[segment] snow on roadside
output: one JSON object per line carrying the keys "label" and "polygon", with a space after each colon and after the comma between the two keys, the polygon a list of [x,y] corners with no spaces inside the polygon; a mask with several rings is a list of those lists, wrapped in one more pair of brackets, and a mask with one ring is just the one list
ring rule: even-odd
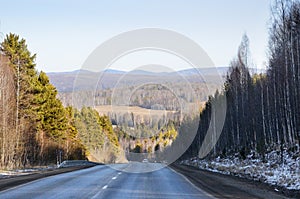
{"label": "snow on roadside", "polygon": [[8,170],[0,170],[0,179],[3,178],[8,178],[13,176],[17,176],[26,175],[36,172],[50,170],[52,170],[58,167],[54,165],[52,165],[50,166],[41,167],[33,168],[22,169]]}
{"label": "snow on roadside", "polygon": [[[291,190],[300,190],[300,156],[295,154],[284,151],[283,156],[280,155],[280,152],[273,151],[265,155],[265,162],[258,158],[256,158],[252,155],[248,155],[244,161],[236,156],[231,156],[226,158],[222,158],[218,157],[212,160],[200,160],[196,158],[192,158],[181,162],[183,164],[195,166],[199,168],[211,171],[229,175],[233,175],[263,182],[273,185],[284,187]],[[282,163],[282,157],[284,161]]]}

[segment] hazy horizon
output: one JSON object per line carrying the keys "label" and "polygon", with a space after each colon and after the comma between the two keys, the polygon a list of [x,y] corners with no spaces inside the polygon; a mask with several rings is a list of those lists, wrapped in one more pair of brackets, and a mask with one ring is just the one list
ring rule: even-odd
{"label": "hazy horizon", "polygon": [[[265,67],[268,38],[268,25],[270,13],[270,1],[257,0],[253,1],[191,1],[187,3],[180,1],[120,1],[116,2],[106,1],[73,2],[65,1],[42,1],[30,0],[25,2],[19,1],[0,1],[2,9],[0,15],[0,39],[2,40],[4,35],[11,32],[17,34],[26,39],[28,46],[32,53],[37,53],[37,68],[46,72],[78,70],[93,50],[104,42],[121,33],[142,28],[155,28],[171,30],[186,36],[200,45],[212,60],[216,66],[229,65],[231,60],[235,56],[244,32],[249,36],[250,44],[250,49],[254,64],[259,68]],[[188,66],[181,60],[166,53],[156,52],[140,52],[129,54],[110,67],[131,66],[139,66],[147,64],[157,64],[175,67],[177,71]]]}

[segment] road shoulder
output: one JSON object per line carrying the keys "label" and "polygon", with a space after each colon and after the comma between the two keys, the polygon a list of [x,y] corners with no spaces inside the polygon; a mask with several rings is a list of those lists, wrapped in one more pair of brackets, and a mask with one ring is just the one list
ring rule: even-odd
{"label": "road shoulder", "polygon": [[195,167],[177,164],[173,164],[169,166],[179,173],[183,175],[189,180],[196,186],[208,193],[217,198],[240,198],[244,199],[251,198],[270,198],[274,199],[291,198],[298,198],[297,193],[283,193],[275,192],[273,187],[267,185],[263,183],[237,177],[216,173],[195,168]]}
{"label": "road shoulder", "polygon": [[91,166],[78,166],[74,167],[62,168],[51,170],[43,171],[30,174],[27,175],[17,176],[6,178],[0,179],[0,191],[1,191],[15,187],[19,185],[23,184],[36,180],[47,177],[60,174],[88,168],[93,167]]}

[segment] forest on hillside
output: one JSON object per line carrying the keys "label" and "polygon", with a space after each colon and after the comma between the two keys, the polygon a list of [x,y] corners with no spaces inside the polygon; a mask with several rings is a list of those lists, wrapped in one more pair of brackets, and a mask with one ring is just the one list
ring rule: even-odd
{"label": "forest on hillside", "polygon": [[[27,47],[26,41],[15,34],[9,33],[0,46],[0,168],[12,168],[59,163],[62,159],[88,159],[100,162],[111,163],[126,161],[126,157],[130,159],[136,153],[142,154],[150,159],[155,159],[157,154],[162,160],[168,158],[173,162],[181,155],[181,159],[189,159],[194,157],[211,159],[218,157],[222,158],[233,156],[240,159],[244,159],[248,157],[259,158],[264,161],[269,153],[273,151],[280,157],[279,163],[285,164],[285,154],[290,153],[293,159],[300,160],[300,3],[296,1],[288,1],[278,0],[273,4],[269,38],[267,73],[254,74],[249,71],[253,68],[249,46],[249,38],[245,34],[238,49],[236,58],[232,60],[222,88],[218,90],[219,85],[210,82],[206,87],[202,80],[193,82],[189,85],[192,89],[187,89],[187,85],[180,82],[165,83],[166,87],[151,84],[142,86],[135,90],[132,80],[129,85],[113,89],[99,86],[95,91],[79,90],[72,92],[59,93],[44,72],[36,70],[36,54],[32,54]],[[162,118],[150,116],[143,116],[130,112],[119,114],[111,112],[103,114],[96,108],[100,105],[126,106],[143,108],[149,110],[166,110],[173,113],[165,114]],[[226,110],[224,124],[220,119],[221,115],[217,112],[226,101]],[[175,157],[171,156],[175,149],[183,153]],[[128,103],[126,96],[134,91]],[[214,94],[206,92],[217,89]],[[73,105],[73,97],[77,100]],[[112,98],[113,93],[119,94]],[[173,88],[172,93],[168,87]]]}
{"label": "forest on hillside", "polygon": [[[231,67],[222,90],[209,97],[209,99],[200,115],[199,126],[193,143],[182,157],[184,159],[194,157],[204,158],[199,153],[202,144],[208,139],[212,144],[214,140],[218,139],[217,143],[213,147],[208,157],[226,157],[233,155],[244,160],[247,156],[258,157],[263,160],[266,158],[265,154],[274,151],[281,157],[279,163],[285,164],[285,153],[292,153],[292,158],[299,159],[300,153],[299,145],[300,133],[300,20],[300,3],[297,1],[276,1],[272,8],[272,22],[270,27],[268,55],[269,55],[268,69],[266,73],[250,75],[248,68],[251,67],[251,63],[249,48],[249,38],[244,34],[242,41],[238,49],[237,57],[230,63]],[[210,125],[217,126],[215,109],[225,98],[227,103],[225,120],[219,140],[214,129],[211,133],[207,133]],[[184,130],[179,135],[186,133]]]}
{"label": "forest on hillside", "polygon": [[[140,154],[144,154],[143,157],[155,158],[154,152],[163,150],[170,145],[176,139],[179,117],[177,113],[165,115],[160,119],[145,117],[140,117],[140,115],[134,115],[135,119],[133,121],[130,114],[121,114],[115,117],[105,114],[101,114],[101,110],[94,108],[83,106],[77,108],[70,106],[64,106],[62,102],[58,97],[57,89],[51,84],[47,75],[42,71],[37,71],[35,67],[35,62],[36,54],[31,54],[27,47],[26,41],[15,34],[9,33],[1,44],[0,54],[0,113],[0,168],[9,169],[39,165],[58,164],[64,160],[88,159],[92,161],[105,163],[126,162],[126,158],[133,159],[136,153]],[[149,91],[144,94],[139,92],[139,96],[150,96]],[[157,102],[153,97],[151,103],[158,103],[159,98]],[[117,123],[117,127],[113,128],[112,122]],[[158,104],[157,107],[151,107],[160,112]],[[131,137],[129,131],[133,129]],[[141,100],[141,104],[146,100]]]}
{"label": "forest on hillside", "polygon": [[159,129],[155,131],[149,132],[149,129],[142,125],[136,130],[144,132],[144,137],[139,137],[134,134],[131,134],[127,129],[122,126],[118,126],[114,129],[119,138],[119,142],[123,149],[125,153],[127,160],[132,161],[141,161],[146,158],[150,161],[154,162],[159,160],[159,155],[169,148],[177,138],[178,132],[178,122],[177,125],[174,121],[170,120]]}
{"label": "forest on hillside", "polygon": [[[161,80],[158,80],[153,83],[147,83],[138,86],[138,77],[134,77],[136,80],[134,85],[126,85],[124,82],[120,87],[112,88],[106,88],[94,90],[86,90],[66,92],[60,92],[58,96],[65,106],[71,105],[77,108],[80,108],[84,106],[100,106],[104,105],[123,106],[138,106],[144,108],[155,110],[160,110],[181,111],[189,114],[192,112],[198,114],[199,108],[208,98],[208,96],[213,94],[213,91],[219,88],[223,82],[204,83],[202,82],[180,82],[180,77],[167,78],[164,83],[160,83]],[[51,74],[52,80],[61,89],[63,88],[62,81],[59,85],[55,80],[55,76]],[[162,75],[157,78],[162,79]],[[155,81],[157,77],[153,76]],[[178,82],[174,81],[178,78]],[[131,99],[127,99],[129,95]]]}
{"label": "forest on hillside", "polygon": [[[27,47],[26,41],[17,35],[9,33],[1,44],[0,55],[0,144],[0,168],[18,168],[28,166],[52,164],[60,163],[62,160],[83,159],[89,158],[101,162],[115,162],[120,155],[121,149],[109,119],[104,116],[100,116],[98,112],[90,108],[84,107],[80,110],[70,107],[64,107],[62,103],[57,97],[57,90],[50,82],[46,74],[35,69],[35,62],[36,54],[31,54]],[[95,151],[97,152],[102,151],[103,154],[99,160],[94,155]]]}

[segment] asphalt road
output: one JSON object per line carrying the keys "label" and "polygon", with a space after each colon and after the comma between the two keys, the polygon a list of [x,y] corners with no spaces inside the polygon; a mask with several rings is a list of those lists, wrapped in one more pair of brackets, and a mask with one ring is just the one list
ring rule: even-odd
{"label": "asphalt road", "polygon": [[44,178],[25,184],[0,192],[0,199],[9,198],[63,198],[119,198],[125,199],[140,198],[173,198],[187,199],[190,198],[211,198],[213,197],[197,188],[186,179],[186,178],[169,168],[157,163],[136,163],[109,165],[101,165],[86,169],[57,175]]}

